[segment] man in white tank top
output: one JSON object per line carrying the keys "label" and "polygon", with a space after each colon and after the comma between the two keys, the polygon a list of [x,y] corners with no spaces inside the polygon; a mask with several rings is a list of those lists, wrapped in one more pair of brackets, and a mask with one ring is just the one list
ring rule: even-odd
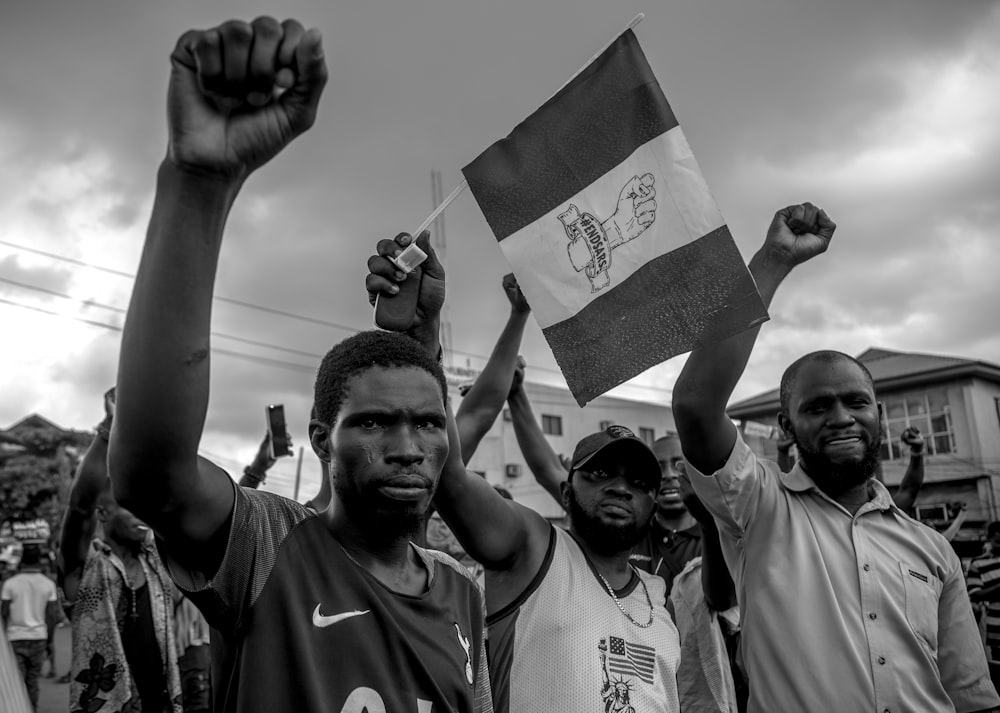
{"label": "man in white tank top", "polygon": [[563,487],[563,502],[570,517],[568,531],[553,527],[530,509],[508,501],[497,503],[477,476],[444,478],[436,501],[467,550],[485,559],[491,677],[496,712],[532,710],[620,713],[679,710],[676,683],[679,649],[678,634],[665,608],[666,591],[663,579],[638,570],[627,561],[630,551],[648,529],[660,472],[651,450],[624,427],[614,426],[583,439],[575,450],[570,475]]}

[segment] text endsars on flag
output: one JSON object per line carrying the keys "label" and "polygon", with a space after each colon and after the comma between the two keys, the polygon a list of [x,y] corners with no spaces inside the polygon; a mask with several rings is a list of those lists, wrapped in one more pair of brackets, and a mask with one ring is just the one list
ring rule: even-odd
{"label": "text endsars on flag", "polygon": [[543,106],[462,170],[470,188],[512,268],[576,400],[582,405],[658,363],[709,342],[720,340],[768,319],[762,301],[670,107],[632,31],[628,30]]}

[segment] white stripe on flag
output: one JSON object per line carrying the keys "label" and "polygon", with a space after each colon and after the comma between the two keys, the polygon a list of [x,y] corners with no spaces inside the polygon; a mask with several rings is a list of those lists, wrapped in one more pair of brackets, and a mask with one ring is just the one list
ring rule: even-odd
{"label": "white stripe on flag", "polygon": [[[545,328],[572,317],[597,297],[621,282],[651,260],[692,242],[723,226],[725,222],[702,175],[681,128],[677,126],[644,144],[614,168],[575,196],[564,201],[546,215],[501,241],[500,245],[511,266],[540,326]],[[613,248],[605,287],[596,291],[585,273],[575,269],[568,250],[570,240],[559,216],[573,204],[581,214],[590,214],[603,224],[615,214],[621,192],[631,179],[648,174],[652,175],[656,206],[654,222],[635,238]],[[608,238],[614,240],[618,235],[609,234]]]}

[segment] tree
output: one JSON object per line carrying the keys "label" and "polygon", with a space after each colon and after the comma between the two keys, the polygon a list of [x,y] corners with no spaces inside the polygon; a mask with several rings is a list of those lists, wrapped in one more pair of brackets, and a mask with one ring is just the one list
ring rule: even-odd
{"label": "tree", "polygon": [[7,434],[16,436],[22,448],[8,451],[0,457],[0,523],[43,519],[49,523],[51,537],[56,537],[68,488],[76,463],[76,453],[83,453],[93,437],[90,433],[53,428],[25,426]]}

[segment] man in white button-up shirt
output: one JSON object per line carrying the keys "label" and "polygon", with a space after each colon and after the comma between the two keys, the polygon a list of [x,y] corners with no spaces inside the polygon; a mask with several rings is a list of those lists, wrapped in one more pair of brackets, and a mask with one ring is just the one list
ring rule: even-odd
{"label": "man in white button-up shirt", "polygon": [[[757,328],[691,353],[674,390],[673,411],[694,488],[719,524],[724,552],[735,582],[743,616],[743,650],[750,681],[750,712],[809,711],[897,713],[988,710],[1000,704],[989,675],[957,557],[944,537],[904,515],[875,477],[882,419],[869,372],[859,362],[840,352],[814,352],[793,363],[782,378],[780,426],[797,444],[801,461],[786,475],[772,462],[757,458],[743,442],[724,409],[745,368],[758,332]],[[825,251],[836,228],[823,211],[808,203],[778,210],[763,245],[749,265],[766,305],[791,268]]]}

